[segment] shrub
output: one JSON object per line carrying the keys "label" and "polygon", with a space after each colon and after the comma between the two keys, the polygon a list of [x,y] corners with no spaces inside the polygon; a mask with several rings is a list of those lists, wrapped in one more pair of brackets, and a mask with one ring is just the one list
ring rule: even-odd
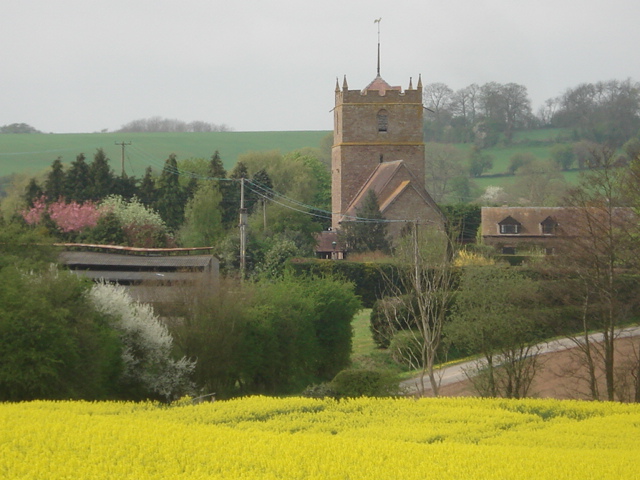
{"label": "shrub", "polygon": [[196,364],[185,357],[178,360],[172,358],[173,339],[165,325],[154,314],[151,306],[134,301],[122,286],[107,284],[97,284],[90,290],[90,297],[96,310],[108,317],[113,328],[118,331],[123,346],[122,357],[124,365],[123,383],[134,393],[144,397],[150,394],[158,395],[168,400],[179,397],[188,391],[191,386],[189,378]]}
{"label": "shrub", "polygon": [[[381,348],[388,348],[392,339],[396,332],[410,328],[415,322],[412,312],[406,307],[410,303],[400,298],[392,297],[385,297],[375,303],[372,309],[370,317],[370,329],[375,343]],[[393,318],[389,318],[388,312],[394,311]]]}
{"label": "shrub", "polygon": [[349,398],[363,396],[392,396],[400,393],[399,381],[397,377],[388,371],[379,370],[357,369],[349,369],[341,371],[337,374],[331,383],[331,387],[337,397],[345,397]]}

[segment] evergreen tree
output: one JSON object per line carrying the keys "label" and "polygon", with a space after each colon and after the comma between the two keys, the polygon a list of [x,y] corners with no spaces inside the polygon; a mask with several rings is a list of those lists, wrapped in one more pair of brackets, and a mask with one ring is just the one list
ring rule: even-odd
{"label": "evergreen tree", "polygon": [[77,156],[75,161],[71,163],[71,165],[67,173],[65,181],[65,197],[67,201],[74,201],[82,203],[90,199],[90,180],[91,178],[89,166],[85,163],[85,155],[81,153]]}
{"label": "evergreen tree", "polygon": [[178,167],[175,153],[171,155],[165,162],[164,168],[158,181],[157,192],[157,199],[155,207],[158,212],[171,231],[176,231],[183,222],[184,216],[185,193],[179,182]]}
{"label": "evergreen tree", "polygon": [[35,178],[31,178],[25,190],[24,199],[26,203],[28,208],[32,207],[34,200],[38,199],[44,195],[43,190]]}
{"label": "evergreen tree", "polygon": [[109,165],[109,160],[106,156],[103,149],[99,148],[94,156],[94,159],[89,168],[91,181],[90,195],[90,199],[96,201],[101,199],[109,195],[113,192],[114,180],[114,175]]}
{"label": "evergreen tree", "polygon": [[147,167],[139,189],[139,198],[142,203],[146,206],[150,206],[154,204],[157,199],[155,183],[152,173],[152,167]]}
{"label": "evergreen tree", "polygon": [[211,177],[216,178],[227,178],[227,173],[225,169],[221,158],[218,150],[216,150],[211,159],[209,166],[209,173]]}
{"label": "evergreen tree", "polygon": [[377,197],[373,190],[369,190],[357,212],[358,219],[344,222],[341,234],[342,240],[345,244],[350,252],[381,251],[387,253],[390,249],[390,245],[387,236],[387,225],[382,214],[381,214]]}
{"label": "evergreen tree", "polygon": [[113,194],[118,195],[122,197],[127,200],[131,200],[133,197],[138,195],[139,191],[137,184],[137,179],[133,176],[130,177],[125,174],[125,175],[118,177],[114,177],[113,182],[113,186],[112,190]]}
{"label": "evergreen tree", "polygon": [[65,182],[66,178],[61,159],[59,156],[52,164],[51,169],[46,178],[44,192],[49,202],[54,202],[64,196],[65,190]]}

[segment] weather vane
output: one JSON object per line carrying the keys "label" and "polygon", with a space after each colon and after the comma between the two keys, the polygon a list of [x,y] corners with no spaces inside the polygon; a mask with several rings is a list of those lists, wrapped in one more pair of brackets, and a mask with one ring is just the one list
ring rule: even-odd
{"label": "weather vane", "polygon": [[380,76],[380,27],[381,17],[373,21],[377,24],[378,44],[378,50],[377,69],[377,75]]}

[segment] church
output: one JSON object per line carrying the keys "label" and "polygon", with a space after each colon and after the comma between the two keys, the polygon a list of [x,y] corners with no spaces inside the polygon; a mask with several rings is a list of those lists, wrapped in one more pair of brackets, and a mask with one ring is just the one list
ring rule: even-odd
{"label": "church", "polygon": [[377,76],[363,90],[349,90],[346,75],[341,86],[336,79],[332,157],[332,229],[319,235],[317,253],[321,258],[344,258],[345,247],[338,244],[338,233],[343,222],[358,221],[358,210],[370,190],[376,193],[382,216],[389,223],[388,232],[391,240],[397,238],[412,223],[444,229],[444,216],[425,188],[425,151],[423,133],[422,81],[420,76],[415,88],[410,78],[408,88],[403,90],[401,86],[392,86],[380,76],[379,56]]}

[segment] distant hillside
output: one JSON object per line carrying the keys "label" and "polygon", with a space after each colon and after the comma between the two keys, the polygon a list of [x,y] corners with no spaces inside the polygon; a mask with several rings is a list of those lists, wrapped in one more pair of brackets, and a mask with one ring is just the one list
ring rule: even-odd
{"label": "distant hillside", "polygon": [[228,171],[235,165],[238,155],[252,151],[264,151],[277,149],[285,153],[305,147],[319,147],[322,138],[331,132],[325,131],[291,131],[289,132],[221,132],[199,133],[124,133],[0,135],[0,177],[23,171],[34,173],[50,166],[57,157],[62,157],[63,163],[70,164],[80,152],[85,154],[90,161],[97,148],[103,148],[110,159],[114,170],[120,171],[122,149],[115,142],[132,142],[125,149],[125,167],[127,174],[141,177],[148,165],[161,169],[164,160],[174,152],[179,160],[196,157],[209,158],[217,149]]}

